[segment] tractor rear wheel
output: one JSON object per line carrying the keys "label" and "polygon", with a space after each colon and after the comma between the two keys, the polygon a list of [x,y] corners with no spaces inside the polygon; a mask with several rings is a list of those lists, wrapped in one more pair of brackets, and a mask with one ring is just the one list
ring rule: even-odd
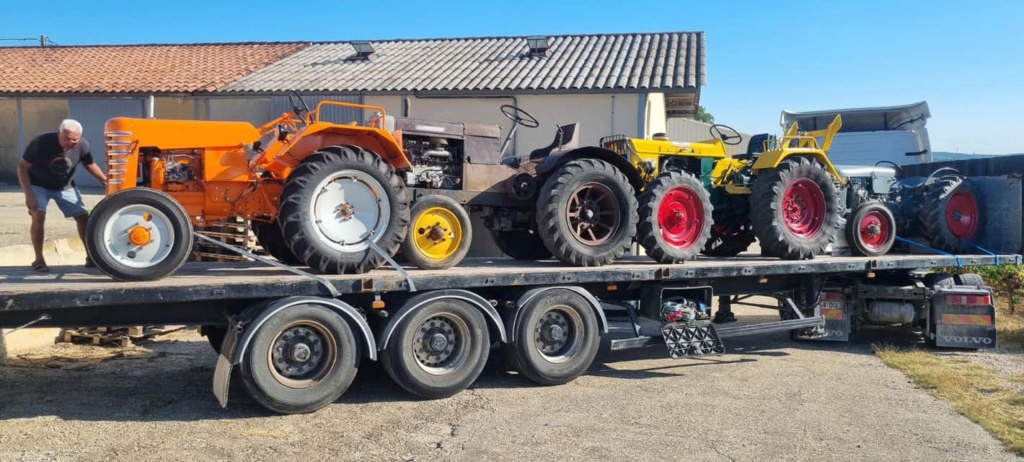
{"label": "tractor rear wheel", "polygon": [[646,187],[646,191],[639,199],[640,208],[639,212],[638,239],[640,244],[651,258],[662,263],[678,263],[695,258],[709,240],[712,226],[712,206],[709,195],[699,179],[688,173],[671,171],[660,175]]}
{"label": "tractor rear wheel", "polygon": [[444,269],[457,265],[466,255],[472,241],[472,230],[469,215],[463,206],[449,197],[438,195],[428,195],[417,199],[412,208],[411,217],[411,229],[406,240],[402,243],[402,255],[415,266],[422,269]]}
{"label": "tractor rear wheel", "polygon": [[192,224],[186,211],[175,199],[163,192],[148,188],[134,188],[121,191],[104,198],[92,211],[86,227],[86,246],[87,254],[100,270],[115,279],[122,281],[147,281],[160,279],[175,273],[190,256],[194,241]]}
{"label": "tractor rear wheel", "polygon": [[921,203],[921,209],[919,217],[924,235],[933,246],[954,252],[970,251],[980,232],[982,211],[976,193],[969,183],[957,176],[948,176],[937,180],[925,190]]}
{"label": "tractor rear wheel", "polygon": [[595,159],[577,159],[567,163],[546,180],[539,194],[537,205],[537,221],[540,235],[546,246],[558,260],[576,266],[598,266],[611,263],[624,254],[635,238],[638,218],[638,206],[634,191],[625,175],[609,163]]}
{"label": "tractor rear wheel", "polygon": [[777,257],[789,260],[810,259],[824,251],[834,238],[839,223],[839,200],[838,191],[833,178],[820,163],[804,158],[786,159],[775,169],[762,174],[755,180],[751,197],[751,221],[764,255]]}
{"label": "tractor rear wheel", "polygon": [[862,256],[879,256],[887,254],[894,244],[896,236],[895,219],[893,214],[888,207],[878,201],[872,200],[863,203],[854,208],[847,221],[846,230],[846,236],[854,254]]}
{"label": "tractor rear wheel", "polygon": [[405,187],[389,164],[372,152],[355,146],[341,146],[314,153],[305,158],[290,175],[282,192],[279,219],[282,224],[282,231],[294,255],[310,267],[324,273],[362,273],[380,266],[385,259],[370,247],[371,242],[391,256],[395,255],[407,234],[410,220],[409,201]]}
{"label": "tractor rear wheel", "polygon": [[288,245],[281,230],[280,224],[276,221],[267,223],[268,222],[251,221],[251,227],[255,235],[258,242],[265,252],[276,259],[281,263],[288,265],[300,265],[304,263],[296,257]]}
{"label": "tractor rear wheel", "polygon": [[710,236],[702,251],[703,255],[714,257],[732,257],[745,252],[756,239],[748,218],[727,218],[722,221],[717,221],[712,225]]}

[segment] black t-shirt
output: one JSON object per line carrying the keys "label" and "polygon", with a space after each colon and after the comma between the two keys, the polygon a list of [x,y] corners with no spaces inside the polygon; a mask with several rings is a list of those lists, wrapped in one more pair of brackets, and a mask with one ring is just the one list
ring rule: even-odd
{"label": "black t-shirt", "polygon": [[87,140],[83,137],[75,147],[66,151],[60,145],[58,132],[52,132],[40,135],[31,141],[25,151],[23,159],[32,164],[29,173],[31,184],[53,190],[61,190],[74,185],[73,177],[78,163],[89,165],[94,163],[90,146]]}

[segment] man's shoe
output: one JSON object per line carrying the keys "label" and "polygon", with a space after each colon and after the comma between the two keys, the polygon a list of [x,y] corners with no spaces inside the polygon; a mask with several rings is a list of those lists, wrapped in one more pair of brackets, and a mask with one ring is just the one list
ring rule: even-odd
{"label": "man's shoe", "polygon": [[92,261],[90,257],[86,257],[85,262],[85,267],[90,268],[92,268],[96,266],[94,262]]}

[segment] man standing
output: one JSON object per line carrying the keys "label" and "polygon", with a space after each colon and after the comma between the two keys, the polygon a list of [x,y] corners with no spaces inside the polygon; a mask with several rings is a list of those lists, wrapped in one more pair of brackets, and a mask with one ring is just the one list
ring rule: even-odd
{"label": "man standing", "polygon": [[[83,138],[81,123],[67,118],[60,125],[58,131],[39,135],[29,143],[18,166],[18,177],[25,194],[28,211],[32,217],[31,237],[35,258],[31,268],[43,273],[49,270],[43,255],[44,225],[47,206],[50,200],[54,201],[66,218],[75,218],[80,238],[84,244],[88,212],[73,178],[78,163],[84,165],[87,171],[105,185],[107,177],[94,162],[88,141]],[[93,266],[92,262],[86,257],[86,266]]]}

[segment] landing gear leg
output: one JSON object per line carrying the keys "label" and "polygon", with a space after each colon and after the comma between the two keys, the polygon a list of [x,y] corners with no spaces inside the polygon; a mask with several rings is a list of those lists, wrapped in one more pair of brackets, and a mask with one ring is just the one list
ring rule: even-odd
{"label": "landing gear leg", "polygon": [[717,324],[722,324],[736,322],[737,320],[731,309],[731,300],[730,296],[718,296],[718,309],[712,321]]}

